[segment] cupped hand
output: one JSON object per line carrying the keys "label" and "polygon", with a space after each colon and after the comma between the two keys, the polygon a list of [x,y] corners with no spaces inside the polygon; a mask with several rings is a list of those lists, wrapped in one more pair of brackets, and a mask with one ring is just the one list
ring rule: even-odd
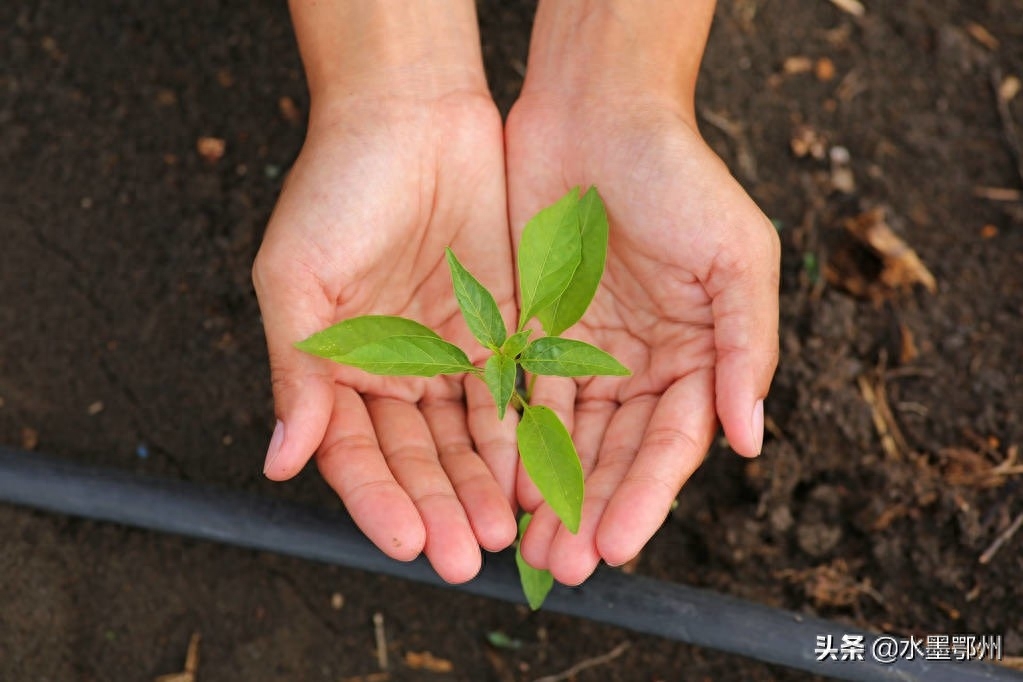
{"label": "cupped hand", "polygon": [[348,97],[314,111],[305,144],[286,181],[252,271],[266,331],[277,421],[265,468],[266,476],[278,481],[296,475],[314,453],[320,472],[341,498],[357,524],[378,547],[395,559],[410,560],[423,550],[439,574],[451,583],[471,579],[480,568],[480,546],[497,551],[514,541],[516,529],[512,508],[516,455],[512,420],[500,421],[485,385],[474,377],[399,378],[375,376],[302,353],[292,344],[338,321],[363,314],[401,315],[421,322],[480,361],[482,353],[459,314],[445,260],[446,246],[493,292],[507,321],[514,319],[513,273],[507,226],[501,120],[487,95],[454,93],[426,102],[400,96],[371,98]]}
{"label": "cupped hand", "polygon": [[509,213],[515,244],[528,217],[572,188],[596,185],[606,203],[611,227],[605,275],[583,320],[565,334],[604,348],[632,370],[631,377],[576,380],[539,376],[531,399],[555,409],[573,435],[587,479],[580,531],[574,535],[561,524],[523,472],[518,476],[517,497],[524,510],[536,512],[520,547],[526,561],[539,568],[548,568],[562,584],[581,583],[602,559],[615,566],[632,559],[664,520],[678,491],[703,460],[720,423],[733,449],[745,456],[758,455],[762,442],[763,404],[777,361],[779,241],[772,225],[701,138],[691,115],[671,101],[640,93],[633,96],[566,102],[554,90],[524,94],[512,110],[506,128]]}

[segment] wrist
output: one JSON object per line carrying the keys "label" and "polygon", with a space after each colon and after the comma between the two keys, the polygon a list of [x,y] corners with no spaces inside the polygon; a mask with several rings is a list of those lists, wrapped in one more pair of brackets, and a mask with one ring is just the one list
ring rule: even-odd
{"label": "wrist", "polygon": [[488,92],[482,62],[473,0],[438,0],[410,2],[399,0],[339,1],[290,0],[292,18],[302,57],[314,115],[318,109],[330,109],[335,102],[355,98],[375,99],[434,100],[456,93],[475,94]]}
{"label": "wrist", "polygon": [[638,3],[627,0],[541,0],[534,25],[523,96],[560,97],[575,101],[577,106],[610,102],[622,103],[636,97],[668,101],[683,114],[693,116],[695,85],[713,14],[715,0],[689,0],[683,3],[660,0]]}

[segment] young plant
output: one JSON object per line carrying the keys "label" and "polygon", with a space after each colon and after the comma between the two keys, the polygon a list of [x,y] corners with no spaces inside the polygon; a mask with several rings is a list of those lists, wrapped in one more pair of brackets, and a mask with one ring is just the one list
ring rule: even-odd
{"label": "young plant", "polygon": [[[496,403],[499,418],[503,419],[509,404],[518,411],[517,444],[524,468],[550,507],[571,532],[578,533],[584,492],[583,474],[578,456],[566,427],[550,408],[530,403],[531,389],[537,375],[576,377],[598,375],[624,376],[630,371],[605,351],[583,342],[560,336],[581,318],[593,298],[605,266],[609,227],[604,204],[594,187],[581,196],[577,188],[533,217],[524,228],[517,255],[520,313],[516,330],[509,334],[492,294],[464,267],[449,248],[446,254],[457,301],[470,332],[491,354],[481,368],[473,365],[464,351],[415,321],[395,316],[371,315],[347,319],[296,344],[300,350],[376,374],[432,377],[441,374],[471,373],[484,381]],[[524,592],[532,609],[539,608],[554,583],[550,572],[530,567],[516,549],[516,559]],[[532,331],[525,326],[535,317],[547,335],[531,340]],[[523,513],[519,522],[519,541],[528,526],[531,516]],[[524,390],[519,378],[529,374],[529,387]]]}

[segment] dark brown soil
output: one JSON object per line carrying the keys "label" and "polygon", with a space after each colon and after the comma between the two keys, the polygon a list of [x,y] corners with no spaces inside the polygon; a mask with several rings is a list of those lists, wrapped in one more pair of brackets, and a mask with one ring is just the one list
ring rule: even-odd
{"label": "dark brown soil", "polygon": [[[896,633],[1002,634],[1006,655],[1023,655],[1023,531],[983,563],[978,560],[1023,509],[1022,457],[998,469],[1023,443],[1023,204],[977,197],[975,187],[1023,188],[1009,139],[1023,130],[1023,94],[1006,105],[1016,131],[1000,116],[994,87],[1009,75],[1023,76],[1023,3],[1019,0],[870,2],[858,19],[821,0],[733,0],[720,3],[698,98],[705,134],[780,228],[783,240],[782,359],[769,404],[769,434],[763,458],[749,462],[715,449],[637,565],[638,572]],[[276,193],[303,137],[302,123],[281,114],[284,96],[304,115],[308,99],[284,3],[91,1],[0,4],[0,441],[87,462],[236,488],[320,505],[337,504],[312,470],[287,485],[271,485],[259,475],[272,415],[265,348],[248,272]],[[399,665],[391,679],[526,680],[556,672],[629,640],[633,647],[613,662],[577,676],[576,680],[803,680],[802,674],[589,623],[339,568],[0,506],[0,680],[146,680],[181,669],[190,633],[203,635],[200,681],[333,680],[375,672],[372,613],[385,616],[392,660],[425,650],[452,663],[454,672],[440,675]],[[843,236],[843,221],[876,207],[934,275],[938,288],[890,292],[877,284],[878,261]],[[479,2],[487,62],[495,95],[506,111],[520,86],[532,10],[531,2]],[[855,187],[834,184],[830,163],[812,150],[848,149]],[[217,163],[204,163],[195,146],[203,135],[225,139],[227,152]],[[496,630],[524,641],[517,652],[490,648],[484,637]],[[873,302],[844,291],[855,284],[845,263],[876,292]],[[801,134],[812,152],[797,157],[790,141]]]}

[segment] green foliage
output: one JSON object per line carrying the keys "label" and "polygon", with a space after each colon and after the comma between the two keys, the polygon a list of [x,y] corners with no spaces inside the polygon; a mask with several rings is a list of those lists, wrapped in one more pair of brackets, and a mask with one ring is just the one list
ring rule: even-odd
{"label": "green foliage", "polygon": [[574,189],[556,203],[542,210],[531,219],[524,228],[518,250],[518,263],[521,313],[519,323],[519,330],[540,311],[555,303],[569,285],[580,263],[582,248],[579,227],[579,203],[578,190]]}
{"label": "green foliage", "polygon": [[532,518],[532,514],[524,513],[520,518],[518,524],[518,538],[516,542],[515,558],[519,573],[521,586],[531,609],[536,610],[540,608],[553,585],[553,576],[548,570],[537,569],[528,564],[522,556],[519,545]]}
{"label": "green foliage", "polygon": [[602,375],[625,376],[630,371],[609,354],[602,350],[584,342],[559,337],[547,336],[538,339],[528,345],[520,356],[519,361],[523,369],[534,374],[573,377]]}
{"label": "green foliage", "polygon": [[525,405],[516,432],[520,455],[524,468],[550,507],[572,533],[578,532],[581,516],[584,489],[582,468],[570,435],[564,425],[553,410],[541,405]]}
{"label": "green foliage", "polygon": [[448,247],[446,254],[452,277],[454,291],[464,318],[470,330],[481,344],[493,350],[497,349],[505,340],[507,331],[497,305],[491,293],[476,280],[459,262],[452,250]]}
{"label": "green foliage", "polygon": [[814,252],[807,251],[803,253],[803,269],[812,284],[817,284],[820,279],[820,265],[817,257]]}
{"label": "green foliage", "polygon": [[494,398],[498,411],[498,417],[503,420],[507,406],[511,400],[515,389],[517,366],[513,357],[509,357],[501,353],[494,353],[485,363],[483,375],[484,380]]}
{"label": "green foliage", "polygon": [[387,375],[409,375],[431,377],[440,374],[454,374],[475,371],[475,367],[460,348],[443,340],[432,330],[412,320],[392,316],[370,315],[345,320],[296,344],[300,350],[376,374]]}
{"label": "green foliage", "polygon": [[604,268],[608,243],[609,227],[604,205],[595,188],[591,187],[580,200],[577,211],[577,225],[580,235],[580,261],[565,290],[550,304],[538,313],[538,317],[546,333],[551,336],[558,336],[578,321],[590,304],[599,284]]}
{"label": "green foliage", "polygon": [[[455,296],[470,333],[491,353],[481,369],[473,365],[464,352],[418,322],[401,317],[373,315],[347,319],[296,344],[303,351],[376,374],[432,377],[438,374],[473,373],[485,382],[496,404],[499,418],[503,419],[510,404],[520,413],[516,434],[522,465],[560,521],[573,533],[579,532],[585,487],[581,465],[569,433],[554,411],[544,406],[530,404],[527,396],[516,391],[519,368],[533,375],[572,377],[601,375],[624,376],[630,371],[605,351],[583,342],[559,336],[582,318],[597,291],[606,260],[609,228],[604,204],[594,187],[581,196],[576,187],[554,204],[540,211],[525,227],[518,249],[520,316],[516,332],[510,335],[493,296],[459,261],[451,249],[445,251]],[[550,572],[529,567],[516,548],[516,559],[524,592],[531,607],[537,610],[554,583]],[[531,330],[524,327],[536,317],[547,334],[530,342]],[[532,517],[525,513],[519,521],[519,541]]]}
{"label": "green foliage", "polygon": [[516,333],[508,337],[505,341],[500,350],[501,354],[510,358],[516,358],[523,350],[527,344],[532,331],[527,329]]}
{"label": "green foliage", "polygon": [[523,644],[521,640],[513,638],[501,631],[490,631],[486,633],[486,638],[489,643],[496,648],[507,650],[518,650],[522,648]]}

